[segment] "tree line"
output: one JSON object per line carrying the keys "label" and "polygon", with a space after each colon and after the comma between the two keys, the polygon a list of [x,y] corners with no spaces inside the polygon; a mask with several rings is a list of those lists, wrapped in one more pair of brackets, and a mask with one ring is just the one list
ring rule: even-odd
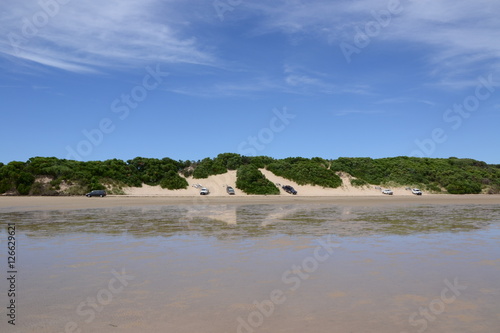
{"label": "tree line", "polygon": [[264,168],[280,176],[302,185],[310,184],[335,189],[343,184],[337,172],[347,173],[355,177],[351,183],[356,186],[385,185],[417,186],[428,191],[456,194],[489,193],[500,193],[500,165],[492,165],[472,159],[461,159],[453,157],[445,159],[433,158],[399,157],[375,159],[369,158],[341,158],[330,160],[317,157],[313,158],[292,157],[283,159],[276,159],[265,156],[244,156],[232,153],[224,153],[212,158],[195,161],[178,161],[168,158],[159,159],[138,157],[126,161],[115,159],[85,162],[47,157],[33,157],[25,162],[15,161],[6,164],[0,163],[0,194],[27,195],[80,195],[94,189],[105,189],[115,194],[123,194],[123,187],[139,187],[143,184],[158,185],[167,189],[186,189],[189,185],[186,178],[202,179],[214,175],[225,173],[229,170],[237,170],[237,188],[251,194],[277,194],[276,187],[265,178],[259,170]]}

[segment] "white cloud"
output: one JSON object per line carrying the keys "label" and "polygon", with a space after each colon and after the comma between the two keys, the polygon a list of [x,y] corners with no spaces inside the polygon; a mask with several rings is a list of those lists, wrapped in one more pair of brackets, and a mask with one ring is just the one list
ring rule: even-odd
{"label": "white cloud", "polygon": [[[391,16],[390,22],[372,39],[372,43],[381,42],[392,42],[393,47],[404,45],[414,47],[417,52],[429,66],[429,75],[439,76],[440,80],[446,84],[450,81],[461,80],[465,77],[477,76],[477,71],[490,72],[498,68],[500,56],[500,21],[497,16],[500,11],[500,2],[495,0],[460,1],[452,0],[422,0],[416,1],[400,0],[400,12]],[[342,0],[333,1],[327,0],[306,1],[301,0],[255,1],[247,5],[263,16],[263,22],[256,31],[261,34],[276,32],[281,32],[289,35],[312,36],[335,46],[343,42],[353,43],[357,27],[363,30],[367,23],[375,20],[373,14],[387,10],[390,0],[358,0],[354,1]]]}
{"label": "white cloud", "polygon": [[436,106],[436,103],[428,100],[411,98],[412,97],[393,97],[389,98],[386,98],[373,102],[373,104],[404,104],[413,103],[411,104],[417,103],[421,103],[427,105],[431,107]]}
{"label": "white cloud", "polygon": [[271,92],[292,93],[290,89],[269,77],[261,76],[262,77],[245,78],[245,80],[238,79],[226,80],[227,81],[220,80],[216,82],[193,84],[186,86],[176,84],[175,86],[168,86],[164,89],[169,92],[190,96],[206,98],[233,97],[248,97],[257,95],[263,93]]}
{"label": "white cloud", "polygon": [[[183,34],[181,23],[177,22],[176,12],[169,7],[171,1],[147,0],[110,0],[104,1],[94,0],[78,1],[74,0],[64,5],[42,8],[37,1],[19,0],[3,6],[1,34],[6,37],[0,43],[0,53],[11,58],[24,60],[73,72],[87,72],[100,71],[105,68],[134,67],[145,63],[160,62],[198,64],[213,64],[214,60],[210,53],[203,50],[197,39]],[[41,2],[58,4],[57,0]],[[15,47],[18,40],[22,41]]]}

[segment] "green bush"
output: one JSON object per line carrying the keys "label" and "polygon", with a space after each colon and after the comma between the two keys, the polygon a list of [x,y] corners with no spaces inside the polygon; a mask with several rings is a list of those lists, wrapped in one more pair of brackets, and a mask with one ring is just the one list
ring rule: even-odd
{"label": "green bush", "polygon": [[490,194],[500,194],[500,186],[496,184],[493,185],[489,188],[487,193]]}
{"label": "green bush", "polygon": [[354,178],[350,180],[351,185],[353,186],[360,187],[365,186],[370,184],[364,180],[362,179]]}
{"label": "green bush", "polygon": [[459,194],[468,193],[480,193],[483,184],[495,183],[500,177],[497,167],[476,160],[451,158],[447,159],[439,159],[408,157],[400,157],[376,159],[366,158],[340,158],[330,162],[333,170],[346,172],[357,178],[362,179],[372,184],[391,183],[408,186],[421,183],[423,187],[440,193],[441,188],[446,188],[449,193]]}
{"label": "green bush", "polygon": [[57,190],[52,189],[50,185],[38,182],[36,182],[32,184],[31,189],[29,194],[31,195],[42,196],[56,196],[60,194],[56,191]]}
{"label": "green bush", "polygon": [[13,185],[11,181],[8,179],[3,179],[1,180],[0,181],[0,193],[4,193],[9,191],[13,189]]}
{"label": "green bush", "polygon": [[189,186],[189,185],[186,179],[180,176],[177,172],[171,171],[169,171],[160,183],[161,188],[166,188],[170,190],[185,189]]}
{"label": "green bush", "polygon": [[193,178],[196,179],[203,179],[207,178],[211,175],[211,171],[213,163],[214,162],[210,159],[205,159],[198,164],[197,164],[193,172]]}
{"label": "green bush", "polygon": [[76,185],[75,185],[66,190],[61,193],[62,195],[77,196],[84,195],[89,192],[88,188],[86,186]]}
{"label": "green bush", "polygon": [[304,185],[308,184],[312,185],[316,185],[329,188],[336,188],[342,185],[342,181],[338,175],[332,170],[328,169],[321,163],[314,162],[310,160],[299,158],[293,158],[274,162],[268,165],[267,169],[277,175],[293,181],[300,185]]}
{"label": "green bush", "polygon": [[264,168],[275,161],[273,158],[265,156],[255,156],[253,157],[243,157],[243,160],[244,164],[251,164],[257,167],[258,168]]}
{"label": "green bush", "polygon": [[447,191],[451,194],[477,194],[481,193],[482,188],[480,184],[476,184],[471,182],[465,181],[456,181],[455,183],[449,184],[446,188]]}
{"label": "green bush", "polygon": [[437,193],[441,193],[442,191],[441,187],[439,185],[435,183],[431,183],[424,186],[424,188],[428,191]]}
{"label": "green bush", "polygon": [[237,170],[242,164],[243,166],[243,160],[241,155],[233,153],[223,153],[225,154],[220,154],[214,159],[214,163],[223,167],[219,170],[224,170],[223,174],[224,173],[228,171],[226,170]]}
{"label": "green bush", "polygon": [[270,181],[262,174],[258,168],[253,165],[245,165],[240,167],[237,171],[237,176],[236,187],[244,192],[248,194],[267,195],[275,195],[280,194],[280,190]]}
{"label": "green bush", "polygon": [[25,172],[21,172],[17,180],[16,179],[17,191],[22,195],[27,195],[30,193],[31,187],[35,180],[35,178],[32,174]]}

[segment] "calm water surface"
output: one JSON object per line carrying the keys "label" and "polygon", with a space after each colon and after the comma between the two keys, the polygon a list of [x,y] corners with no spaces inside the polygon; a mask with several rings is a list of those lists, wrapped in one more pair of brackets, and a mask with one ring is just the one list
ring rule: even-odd
{"label": "calm water surface", "polygon": [[351,207],[328,205],[221,205],[215,206],[124,208],[63,211],[25,212],[0,212],[2,248],[0,252],[3,275],[7,276],[6,223],[16,223],[17,254],[16,299],[16,326],[8,325],[7,308],[8,303],[6,278],[2,280],[0,332],[352,332],[500,332],[500,205],[446,205]]}

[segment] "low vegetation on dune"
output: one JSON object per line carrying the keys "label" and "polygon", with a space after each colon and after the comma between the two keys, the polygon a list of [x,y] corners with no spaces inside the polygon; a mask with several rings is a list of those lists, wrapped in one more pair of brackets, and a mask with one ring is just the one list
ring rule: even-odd
{"label": "low vegetation on dune", "polygon": [[173,189],[187,188],[188,184],[185,178],[181,177],[177,171],[187,166],[183,163],[166,158],[162,159],[144,158],[139,157],[126,161],[115,159],[103,161],[92,161],[84,162],[46,157],[34,157],[25,162],[11,162],[5,165],[0,163],[0,193],[7,193],[25,195],[81,195],[91,190],[106,189],[119,195],[122,187],[128,186],[140,187],[143,183],[150,185],[160,185],[164,188]]}
{"label": "low vegetation on dune", "polygon": [[316,185],[328,188],[336,188],[342,185],[342,181],[338,175],[333,170],[329,169],[329,162],[319,158],[312,159],[300,158],[288,158],[281,160],[277,160],[271,163],[267,167],[267,169],[276,175],[293,181],[300,185]]}
{"label": "low vegetation on dune", "polygon": [[237,178],[236,187],[244,192],[248,194],[265,195],[275,195],[281,193],[277,186],[270,181],[269,181],[255,165],[249,164],[247,165],[243,165],[238,169],[237,174]]}
{"label": "low vegetation on dune", "polygon": [[471,159],[460,159],[452,157],[447,159],[406,157],[376,159],[366,158],[340,158],[331,162],[331,170],[346,172],[368,183],[377,185],[390,183],[404,185],[418,185],[427,191],[441,192],[443,189],[450,194],[476,194],[484,191],[491,194],[500,193],[500,165],[489,165],[484,162]]}
{"label": "low vegetation on dune", "polygon": [[139,157],[125,161],[116,159],[84,162],[48,157],[34,157],[25,162],[14,161],[7,164],[0,163],[0,194],[25,195],[80,195],[94,189],[105,189],[114,194],[123,194],[123,186],[139,187],[143,184],[158,185],[167,189],[184,189],[189,186],[186,177],[191,176],[196,179],[203,179],[213,175],[223,174],[230,170],[237,170],[237,187],[249,194],[277,194],[280,190],[265,178],[258,169],[265,168],[277,175],[295,182],[300,185],[315,185],[327,188],[336,188],[342,185],[338,172],[352,175],[351,184],[355,186],[375,185],[416,186],[428,191],[456,194],[500,193],[500,165],[490,165],[484,162],[471,159],[447,158],[449,159],[401,157],[375,159],[367,158],[340,158],[333,160],[318,158],[311,159],[298,157],[279,159],[263,156],[250,157],[232,153],[225,153],[213,158],[208,158],[198,161],[178,161],[168,158],[159,159]]}

